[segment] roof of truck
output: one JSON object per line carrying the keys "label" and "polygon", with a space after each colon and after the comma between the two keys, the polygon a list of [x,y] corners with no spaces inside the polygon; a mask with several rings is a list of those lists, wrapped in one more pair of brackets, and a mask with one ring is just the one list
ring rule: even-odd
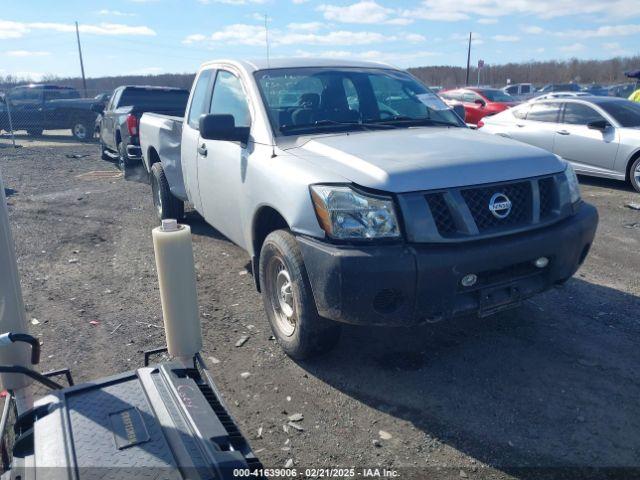
{"label": "roof of truck", "polygon": [[242,67],[249,71],[255,71],[267,69],[293,68],[312,67],[344,67],[367,68],[397,68],[389,64],[377,62],[342,59],[312,58],[278,58],[267,61],[266,59],[250,60],[242,60],[224,59],[205,62],[202,67],[208,66],[214,64],[226,63]]}

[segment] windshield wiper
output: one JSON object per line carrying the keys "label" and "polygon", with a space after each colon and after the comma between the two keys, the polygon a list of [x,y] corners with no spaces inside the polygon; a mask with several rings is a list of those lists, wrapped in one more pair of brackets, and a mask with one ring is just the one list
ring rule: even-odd
{"label": "windshield wiper", "polygon": [[413,123],[419,125],[425,122],[432,125],[440,125],[445,126],[460,127],[460,125],[455,123],[431,119],[432,118],[424,117],[418,118],[400,115],[396,115],[386,119],[376,120],[372,123],[379,125],[393,125]]}
{"label": "windshield wiper", "polygon": [[307,130],[316,128],[340,126],[349,126],[360,127],[364,129],[378,128],[397,128],[397,126],[382,123],[360,122],[346,122],[327,119],[322,119],[309,124],[294,125],[294,124],[289,125],[287,124],[280,126],[279,130],[283,132],[289,132],[299,130]]}

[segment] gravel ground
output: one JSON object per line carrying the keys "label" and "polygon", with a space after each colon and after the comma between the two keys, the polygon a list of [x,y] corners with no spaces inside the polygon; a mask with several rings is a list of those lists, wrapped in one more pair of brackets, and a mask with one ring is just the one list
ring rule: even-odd
{"label": "gravel ground", "polygon": [[[620,478],[636,478],[640,470],[624,470],[640,466],[640,353],[638,348],[640,299],[640,213],[624,206],[640,197],[621,183],[582,178],[584,198],[598,207],[601,219],[597,238],[587,261],[574,280],[527,302],[521,308],[486,319],[469,318],[412,329],[346,327],[336,351],[310,362],[295,362],[284,355],[273,340],[248,268],[248,256],[191,212],[186,219],[192,228],[204,338],[204,355],[231,410],[265,466],[282,467],[291,458],[297,467],[377,467],[397,470],[401,478],[605,478],[591,468],[621,468],[607,472]],[[48,137],[46,141],[28,142],[22,149],[0,148],[0,166],[5,183],[29,320],[37,319],[31,329],[44,341],[42,370],[70,366],[78,382],[141,366],[143,350],[163,345],[162,321],[150,230],[156,225],[148,185],[124,181],[113,164],[99,160],[97,145],[74,144],[63,137]],[[283,427],[294,413],[303,413],[302,431]],[[242,347],[233,346],[243,334],[250,338]]]}

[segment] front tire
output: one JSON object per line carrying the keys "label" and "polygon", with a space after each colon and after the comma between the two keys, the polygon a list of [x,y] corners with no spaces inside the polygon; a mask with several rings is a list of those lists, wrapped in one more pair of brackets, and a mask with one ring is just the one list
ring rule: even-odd
{"label": "front tire", "polygon": [[640,192],[640,156],[634,160],[631,165],[629,171],[629,181],[632,187],[638,192]]}
{"label": "front tire", "polygon": [[336,345],[339,339],[341,329],[339,325],[318,315],[303,259],[295,237],[287,230],[278,230],[269,234],[264,242],[260,253],[259,268],[259,276],[265,310],[274,335],[286,354],[295,359],[305,359],[328,351]]}
{"label": "front tire", "polygon": [[158,220],[172,218],[178,220],[182,219],[184,215],[184,202],[175,197],[170,191],[169,185],[162,167],[161,163],[157,162],[152,165],[151,172],[151,184],[153,196],[153,202]]}
{"label": "front tire", "polygon": [[43,132],[43,129],[35,128],[31,129],[27,129],[27,131],[28,135],[36,137],[38,137],[42,136]]}

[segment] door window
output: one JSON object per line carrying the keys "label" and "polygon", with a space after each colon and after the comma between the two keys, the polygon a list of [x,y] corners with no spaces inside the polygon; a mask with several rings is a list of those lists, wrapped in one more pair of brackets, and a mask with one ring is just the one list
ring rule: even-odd
{"label": "door window", "polygon": [[522,86],[521,87],[521,92],[522,94],[526,94],[530,93],[531,89],[531,86],[529,85],[524,85]]}
{"label": "door window", "polygon": [[511,86],[506,89],[506,92],[511,95],[519,93],[518,92],[518,86]]}
{"label": "door window", "polygon": [[577,103],[565,103],[564,119],[564,123],[575,125],[586,125],[591,122],[604,120],[600,114],[590,107],[586,105]]}
{"label": "door window", "polygon": [[470,103],[474,103],[475,101],[476,100],[481,98],[474,93],[470,92],[465,92],[463,95],[462,100],[463,102]]}
{"label": "door window", "polygon": [[202,115],[208,113],[208,95],[210,91],[210,82],[214,71],[210,69],[208,70],[202,71],[194,88],[189,112],[187,122],[190,127],[194,129],[199,129],[199,120]]}
{"label": "door window", "polygon": [[530,105],[526,104],[525,105],[514,108],[511,111],[514,117],[518,119],[524,120],[525,119],[530,108]]}
{"label": "door window", "polygon": [[234,116],[235,126],[240,127],[250,127],[251,119],[248,103],[239,78],[227,71],[222,70],[218,72],[211,101],[209,112],[213,114],[228,114]]}
{"label": "door window", "polygon": [[553,123],[558,121],[558,116],[560,108],[560,103],[536,103],[532,105],[531,109],[528,113],[526,119],[531,121],[548,122]]}

